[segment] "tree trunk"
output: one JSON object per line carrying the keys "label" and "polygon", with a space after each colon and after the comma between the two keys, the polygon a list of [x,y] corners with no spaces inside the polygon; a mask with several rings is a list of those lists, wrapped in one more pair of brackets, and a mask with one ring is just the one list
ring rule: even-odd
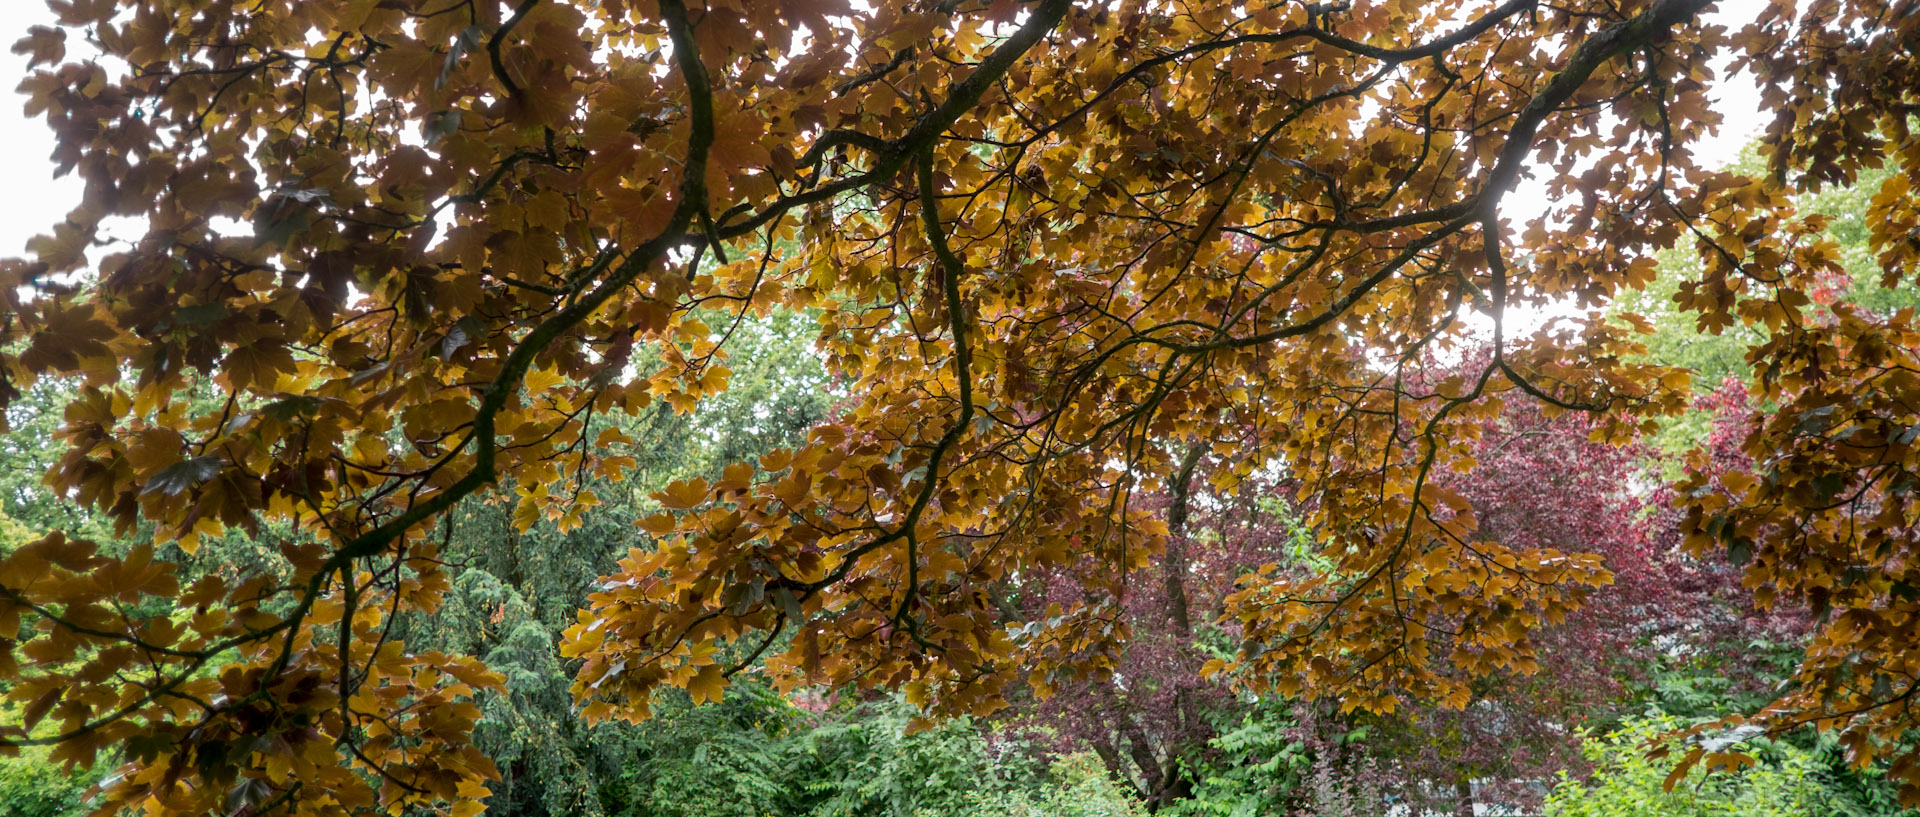
{"label": "tree trunk", "polygon": [[1145,799],[1150,796],[1150,792],[1142,790],[1136,776],[1132,774],[1111,742],[1105,739],[1092,740],[1092,748],[1111,774],[1127,782],[1140,798]]}
{"label": "tree trunk", "polygon": [[1192,635],[1189,601],[1185,586],[1190,564],[1187,549],[1187,524],[1190,513],[1191,478],[1206,449],[1204,445],[1196,445],[1186,454],[1170,487],[1172,499],[1168,514],[1168,539],[1163,580],[1170,613],[1177,634],[1185,639]]}
{"label": "tree trunk", "polygon": [[[1196,445],[1185,456],[1170,487],[1172,499],[1168,514],[1168,539],[1163,578],[1169,613],[1183,652],[1190,648],[1193,635],[1190,602],[1186,585],[1189,575],[1188,530],[1192,476],[1207,449],[1205,445]],[[1181,767],[1181,745],[1168,746],[1166,767],[1160,774],[1162,784],[1149,804],[1149,810],[1157,812],[1162,806],[1193,796],[1193,782]],[[1200,721],[1190,690],[1184,686],[1177,689],[1175,695],[1176,716],[1182,731],[1194,728]]]}

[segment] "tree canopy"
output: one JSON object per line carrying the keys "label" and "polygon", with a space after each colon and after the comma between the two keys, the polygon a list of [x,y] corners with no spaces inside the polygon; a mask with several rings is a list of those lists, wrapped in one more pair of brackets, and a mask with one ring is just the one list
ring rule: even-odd
{"label": "tree canopy", "polygon": [[[710,702],[747,670],[774,684],[899,689],[929,717],[996,711],[1017,685],[1040,692],[1118,667],[1132,628],[1126,590],[1180,538],[1172,508],[1203,457],[1206,489],[1223,496],[1250,478],[1285,487],[1315,550],[1311,571],[1256,566],[1222,601],[1237,649],[1204,668],[1236,683],[1384,714],[1415,703],[1467,706],[1477,677],[1534,671],[1551,653],[1534,636],[1615,579],[1602,556],[1480,522],[1465,487],[1485,428],[1517,401],[1578,413],[1592,442],[1625,443],[1691,405],[1692,372],[1645,358],[1648,323],[1629,311],[1591,312],[1523,332],[1505,318],[1513,307],[1606,307],[1655,281],[1656,253],[1676,246],[1699,257],[1671,302],[1704,335],[1742,327],[1754,413],[1735,458],[1700,455],[1672,492],[1693,554],[1735,560],[1762,605],[1808,603],[1816,630],[1787,689],[1755,721],[1773,731],[1814,722],[1920,796],[1912,698],[1920,675],[1920,331],[1911,308],[1878,310],[1821,295],[1846,268],[1823,214],[1798,211],[1793,195],[1875,179],[1862,239],[1887,288],[1911,287],[1920,255],[1920,12],[1911,1],[1779,0],[1737,30],[1701,22],[1708,0],[1296,3],[741,0],[50,0],[60,20],[15,44],[37,66],[19,87],[59,138],[53,169],[84,181],[84,201],[0,270],[0,402],[54,381],[76,384],[46,480],[91,529],[143,543],[115,550],[54,530],[0,558],[0,673],[25,716],[3,739],[86,764],[111,746],[130,762],[105,784],[105,803],[154,813],[478,810],[496,764],[473,745],[479,698],[504,683],[477,655],[429,649],[395,623],[443,604],[468,557],[449,550],[462,509],[511,493],[513,526],[576,530],[662,440],[628,434],[641,411],[687,412],[728,389],[738,338],[794,311],[819,317],[820,388],[845,396],[796,444],[660,490],[564,636],[585,717],[642,719],[664,687]],[[1754,175],[1701,168],[1691,150],[1719,122],[1709,103],[1726,68],[1753,73],[1774,116]],[[284,569],[236,572],[166,557],[238,529],[279,555]],[[1697,740],[1676,769],[1738,767],[1752,758]],[[1524,175],[1544,178],[1551,205],[1517,213],[1506,196]],[[1037,577],[1070,577],[1078,593],[1033,611]]]}

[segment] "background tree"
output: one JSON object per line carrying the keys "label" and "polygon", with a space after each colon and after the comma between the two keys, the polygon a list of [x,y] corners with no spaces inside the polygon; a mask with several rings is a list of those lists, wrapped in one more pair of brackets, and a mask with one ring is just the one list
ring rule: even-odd
{"label": "background tree", "polygon": [[1207,660],[1230,649],[1229,637],[1214,624],[1235,577],[1263,562],[1294,559],[1304,551],[1303,532],[1292,523],[1278,485],[1258,477],[1241,482],[1230,495],[1207,490],[1213,466],[1204,447],[1193,447],[1180,456],[1180,465],[1162,493],[1140,499],[1149,510],[1165,504],[1168,536],[1163,557],[1119,587],[1117,599],[1101,597],[1112,589],[1099,578],[1106,571],[1097,563],[1068,564],[1021,580],[1012,588],[1018,620],[1042,622],[1075,606],[1100,605],[1119,609],[1131,626],[1131,635],[1105,673],[1061,673],[1031,682],[1031,689],[1015,696],[1008,729],[1014,734],[1060,751],[1092,750],[1115,776],[1132,783],[1140,799],[1155,811],[1193,796],[1198,774],[1207,765],[1210,741],[1224,728],[1237,723],[1251,707],[1226,684],[1200,673]]}
{"label": "background tree", "polygon": [[[658,729],[636,730],[621,724],[588,725],[579,720],[569,688],[571,671],[556,649],[561,631],[573,621],[577,604],[631,545],[633,523],[652,503],[645,495],[678,479],[718,477],[723,465],[797,442],[831,402],[819,363],[810,353],[810,324],[800,315],[783,313],[740,325],[730,346],[741,361],[727,392],[684,415],[662,404],[630,417],[614,417],[605,424],[636,443],[627,448],[635,464],[630,480],[588,483],[608,503],[563,533],[555,523],[567,515],[556,511],[534,521],[516,513],[516,499],[528,492],[503,488],[453,514],[445,558],[463,565],[439,610],[409,619],[396,636],[436,649],[478,656],[504,676],[504,689],[481,697],[474,743],[501,767],[501,779],[490,784],[489,808],[507,814],[589,815],[625,813],[708,813],[687,799],[695,792],[712,793],[744,815],[813,813],[789,801],[757,798],[715,783],[731,774],[767,789],[801,784],[785,775],[794,759],[760,745],[772,735],[803,738],[811,731],[762,693],[745,713],[719,713],[719,720],[681,708],[669,709]],[[705,741],[742,748],[761,777],[707,757],[701,780],[689,780],[686,770],[658,772],[658,782],[626,783],[649,767],[684,759]],[[893,756],[881,754],[870,761],[887,765]]]}
{"label": "background tree", "polygon": [[1635,704],[1630,690],[1646,682],[1645,667],[1659,656],[1694,602],[1675,581],[1666,555],[1633,520],[1642,515],[1642,499],[1633,492],[1642,475],[1638,450],[1591,440],[1592,425],[1583,415],[1548,416],[1537,402],[1517,398],[1487,424],[1471,451],[1472,470],[1438,477],[1436,483],[1467,498],[1473,521],[1472,535],[1508,545],[1600,555],[1614,580],[1590,595],[1580,609],[1529,632],[1540,663],[1535,671],[1508,671],[1461,679],[1472,688],[1474,704],[1462,708],[1419,706],[1382,718],[1364,718],[1373,733],[1368,748],[1383,761],[1381,776],[1404,801],[1439,811],[1473,815],[1476,802],[1535,811],[1543,794],[1538,785],[1562,770],[1582,771],[1580,729],[1613,724]]}
{"label": "background tree", "polygon": [[[1369,760],[1368,784],[1421,808],[1469,813],[1476,802],[1538,810],[1545,782],[1562,770],[1583,770],[1580,729],[1607,728],[1644,707],[1641,691],[1656,683],[1650,665],[1753,654],[1747,642],[1762,633],[1730,625],[1722,612],[1745,597],[1732,570],[1716,569],[1706,582],[1678,552],[1677,514],[1647,504],[1670,502],[1670,496],[1644,497],[1635,491],[1645,481],[1643,451],[1590,440],[1591,423],[1581,414],[1547,415],[1538,402],[1515,398],[1484,427],[1470,450],[1472,470],[1437,476],[1436,483],[1466,498],[1476,535],[1505,543],[1601,555],[1615,578],[1564,621],[1531,632],[1539,656],[1539,670],[1466,677],[1476,703],[1461,710],[1406,701],[1382,717],[1314,710],[1302,718],[1292,702],[1253,706],[1198,673],[1209,652],[1232,642],[1225,632],[1204,633],[1190,623],[1211,621],[1239,575],[1270,561],[1307,576],[1326,567],[1311,556],[1313,532],[1297,527],[1289,498],[1298,489],[1254,474],[1225,496],[1210,492],[1204,451],[1190,451],[1164,496],[1170,532],[1165,557],[1128,583],[1121,605],[1136,626],[1110,677],[1049,682],[1053,696],[1016,705],[1023,733],[1047,735],[1068,747],[1094,749],[1116,774],[1134,781],[1143,800],[1157,808],[1190,796],[1211,775],[1216,787],[1234,785],[1237,763],[1262,767],[1272,780],[1249,788],[1267,790],[1289,775],[1320,775],[1323,752]],[[1040,578],[1024,604],[1029,619],[1086,599],[1085,585],[1069,570]],[[1311,789],[1303,778],[1264,807],[1295,808]],[[1474,366],[1471,353],[1466,363],[1423,362],[1431,381]],[[1211,757],[1217,735],[1234,733],[1223,757]],[[1771,685],[1780,675],[1750,675],[1752,685]],[[1266,767],[1283,756],[1294,766]]]}

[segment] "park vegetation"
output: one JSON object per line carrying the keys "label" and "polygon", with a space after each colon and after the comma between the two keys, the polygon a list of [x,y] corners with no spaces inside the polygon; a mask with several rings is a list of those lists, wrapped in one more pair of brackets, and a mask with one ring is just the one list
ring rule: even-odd
{"label": "park vegetation", "polygon": [[[48,170],[80,178],[81,202],[0,268],[0,809],[10,815],[966,815],[1471,815],[1898,814],[1920,801],[1920,251],[1920,12],[1910,0],[1777,0],[1733,27],[1704,23],[1708,0],[1386,0],[1364,3],[1011,0],[52,0],[59,23],[24,33],[23,101],[59,138]],[[1775,117],[1742,160],[1720,168],[1693,156],[1720,121],[1709,103],[1729,69],[1751,73]],[[1522,210],[1511,193],[1530,178],[1550,203]]]}

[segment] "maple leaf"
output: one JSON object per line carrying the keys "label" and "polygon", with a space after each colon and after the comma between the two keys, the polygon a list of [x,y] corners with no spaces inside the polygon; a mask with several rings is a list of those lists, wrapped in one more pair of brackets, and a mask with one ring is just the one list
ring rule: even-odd
{"label": "maple leaf", "polygon": [[195,487],[211,480],[219,474],[224,464],[219,457],[203,456],[176,462],[161,469],[147,480],[142,492],[176,496],[183,494]]}
{"label": "maple leaf", "polygon": [[717,702],[722,699],[727,682],[718,666],[710,664],[700,668],[686,683],[686,688],[694,703]]}
{"label": "maple leaf", "polygon": [[65,55],[66,51],[65,47],[66,33],[65,29],[37,25],[29,28],[27,35],[15,43],[12,48],[12,53],[28,55],[28,70],[43,62],[50,63],[58,63]]}
{"label": "maple leaf", "polygon": [[705,480],[695,479],[693,480],[675,480],[662,492],[653,494],[653,498],[660,502],[665,507],[676,510],[683,510],[693,508],[706,501],[710,491]]}
{"label": "maple leaf", "polygon": [[50,306],[42,315],[43,324],[33,333],[30,347],[21,354],[21,364],[33,371],[72,371],[78,369],[83,358],[108,356],[112,353],[105,342],[117,336],[112,327],[98,319],[96,311],[89,306],[56,304]]}
{"label": "maple leaf", "polygon": [[222,361],[220,377],[227,388],[236,391],[252,388],[263,391],[273,391],[280,375],[295,370],[295,362],[291,352],[283,346],[271,343],[254,343],[231,350]]}

